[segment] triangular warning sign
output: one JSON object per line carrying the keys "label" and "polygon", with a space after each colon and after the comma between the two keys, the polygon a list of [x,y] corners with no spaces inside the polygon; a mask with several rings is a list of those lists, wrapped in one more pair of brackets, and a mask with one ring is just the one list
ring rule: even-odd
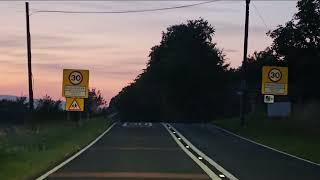
{"label": "triangular warning sign", "polygon": [[73,100],[69,108],[69,111],[80,111],[81,109],[78,102],[77,103],[76,99],[73,99]]}

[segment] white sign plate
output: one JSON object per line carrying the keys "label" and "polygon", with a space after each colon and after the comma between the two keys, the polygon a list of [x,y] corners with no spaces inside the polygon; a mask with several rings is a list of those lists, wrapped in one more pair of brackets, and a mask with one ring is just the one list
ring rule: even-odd
{"label": "white sign plate", "polygon": [[270,83],[265,83],[264,92],[268,94],[284,94],[286,91],[286,84],[282,84]]}
{"label": "white sign plate", "polygon": [[274,95],[264,95],[264,102],[267,103],[274,103]]}
{"label": "white sign plate", "polygon": [[64,93],[65,97],[85,97],[86,95],[86,87],[84,86],[64,86]]}

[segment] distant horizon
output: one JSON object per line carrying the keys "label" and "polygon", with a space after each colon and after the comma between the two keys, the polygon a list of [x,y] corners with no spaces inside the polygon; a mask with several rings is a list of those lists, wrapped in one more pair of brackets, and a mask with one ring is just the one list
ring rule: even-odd
{"label": "distant horizon", "polygon": [[[62,70],[70,68],[90,70],[90,86],[101,90],[107,102],[124,87],[134,80],[136,76],[142,72],[148,60],[148,56],[151,47],[159,44],[161,37],[161,32],[165,31],[167,27],[201,17],[208,21],[216,30],[213,42],[217,43],[217,47],[224,50],[228,62],[233,67],[238,67],[242,60],[244,24],[244,2],[219,1],[213,3],[175,10],[161,11],[154,13],[118,14],[103,15],[97,14],[83,14],[75,15],[36,13],[31,15],[30,20],[31,27],[32,57],[34,81],[34,98],[41,98],[47,94],[55,99],[61,99]],[[16,96],[28,95],[27,77],[24,2],[0,2],[0,8],[3,14],[0,18],[2,25],[0,32],[0,94],[8,94]],[[269,46],[272,41],[266,34],[267,30],[272,30],[290,20],[296,11],[296,1],[276,2],[268,1],[264,2],[253,2],[255,6],[251,6],[249,41],[249,54],[262,50]],[[157,1],[149,2],[145,1],[133,2],[126,1],[118,2],[105,1],[101,2],[50,2],[30,1],[31,12],[36,9],[65,10],[80,10],[85,11],[100,10],[116,10],[156,8],[196,3],[191,1]]]}

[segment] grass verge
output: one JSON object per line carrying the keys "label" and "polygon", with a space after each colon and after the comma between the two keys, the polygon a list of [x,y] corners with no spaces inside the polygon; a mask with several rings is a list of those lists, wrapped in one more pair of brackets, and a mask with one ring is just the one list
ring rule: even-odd
{"label": "grass verge", "polygon": [[0,179],[12,180],[29,179],[35,178],[39,173],[43,172],[77,151],[86,145],[110,126],[110,122],[100,118],[96,118],[83,123],[82,126],[78,126],[73,122],[61,122],[63,121],[39,124],[37,130],[24,127],[14,127],[14,133],[8,133],[5,135],[0,136]]}
{"label": "grass verge", "polygon": [[295,120],[294,118],[286,119],[269,119],[265,117],[247,117],[247,124],[244,128],[240,126],[240,122],[238,118],[222,119],[223,120],[214,121],[214,125],[215,124],[237,134],[255,141],[262,144],[269,146],[282,151],[320,164],[320,137],[319,124],[300,121]]}

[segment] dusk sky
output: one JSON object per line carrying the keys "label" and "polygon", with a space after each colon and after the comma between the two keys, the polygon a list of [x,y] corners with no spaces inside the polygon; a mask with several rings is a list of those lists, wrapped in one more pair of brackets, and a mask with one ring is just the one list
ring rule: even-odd
{"label": "dusk sky", "polygon": [[[38,13],[32,14],[30,18],[31,28],[33,70],[34,82],[34,94],[37,99],[47,94],[55,98],[64,100],[61,95],[62,72],[63,68],[90,69],[90,87],[95,87],[101,90],[104,96],[108,101],[137,76],[145,66],[151,46],[159,44],[161,37],[161,32],[166,30],[168,26],[185,22],[189,19],[195,19],[202,17],[215,27],[216,31],[213,41],[217,43],[218,47],[224,51],[228,60],[232,67],[238,67],[242,60],[244,25],[245,1],[220,1],[188,8],[151,12],[124,14],[72,14]],[[26,33],[25,26],[25,2],[11,2],[1,1],[0,6],[1,15],[0,20],[1,25],[0,32],[0,95],[28,95],[27,76]],[[296,1],[253,1],[251,8],[249,38],[249,54],[264,49],[271,44],[271,39],[266,36],[266,32],[291,19],[296,10]],[[83,1],[70,1],[50,2],[30,1],[31,12],[38,10],[106,11],[148,9],[190,4],[200,2],[184,1],[117,1],[99,1],[95,2]],[[261,20],[253,4],[255,5],[266,23]]]}

